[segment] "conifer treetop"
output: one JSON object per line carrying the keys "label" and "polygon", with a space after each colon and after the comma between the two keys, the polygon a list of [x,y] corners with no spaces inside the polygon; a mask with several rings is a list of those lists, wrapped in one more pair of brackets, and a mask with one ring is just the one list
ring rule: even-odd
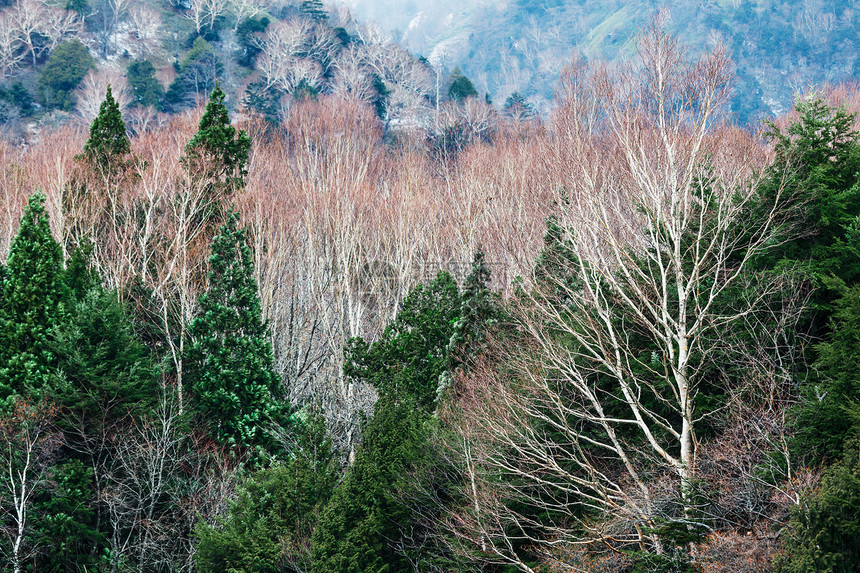
{"label": "conifer treetop", "polygon": [[49,343],[51,333],[64,316],[66,296],[61,248],[52,235],[44,204],[45,196],[36,192],[30,199],[17,234],[12,243],[6,268],[0,304],[0,393],[4,399],[11,394],[25,395],[44,389],[51,379],[54,360]]}
{"label": "conifer treetop", "polygon": [[90,126],[90,135],[84,147],[84,156],[104,166],[131,152],[131,147],[126,128],[118,104],[112,94],[111,85],[107,86],[105,98],[100,106],[99,113]]}
{"label": "conifer treetop", "polygon": [[208,289],[201,294],[199,313],[189,328],[192,339],[188,358],[196,399],[196,407],[202,419],[211,424],[213,437],[219,442],[255,450],[272,450],[273,438],[270,428],[286,423],[288,407],[284,399],[282,384],[274,369],[274,358],[267,324],[263,321],[251,254],[244,233],[238,226],[238,215],[229,212],[219,232],[212,240]]}
{"label": "conifer treetop", "polygon": [[229,186],[242,187],[248,172],[248,163],[251,141],[246,131],[238,131],[231,125],[228,110],[224,103],[225,95],[220,86],[216,85],[200,121],[198,131],[186,145],[183,160],[187,170],[194,175],[220,179]]}

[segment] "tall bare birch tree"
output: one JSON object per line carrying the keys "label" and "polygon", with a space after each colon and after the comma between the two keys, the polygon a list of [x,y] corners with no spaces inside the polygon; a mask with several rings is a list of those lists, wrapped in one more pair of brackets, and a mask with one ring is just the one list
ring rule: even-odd
{"label": "tall bare birch tree", "polygon": [[656,22],[638,41],[637,62],[620,69],[592,68],[576,61],[566,77],[556,127],[557,152],[568,172],[552,232],[554,246],[546,252],[533,288],[515,307],[518,344],[501,346],[495,361],[508,367],[479,369],[463,386],[461,433],[466,439],[469,510],[450,519],[460,538],[530,572],[513,549],[526,543],[548,550],[566,544],[635,545],[658,554],[667,551],[657,532],[665,523],[684,530],[700,528],[693,497],[697,481],[698,431],[707,412],[702,403],[704,386],[713,383],[714,341],[757,309],[769,288],[768,284],[744,285],[746,262],[766,248],[776,222],[774,212],[749,216],[756,199],[755,166],[761,162],[760,149],[749,135],[723,125],[720,117],[729,96],[731,72],[725,53],[719,49],[689,62],[675,40]]}

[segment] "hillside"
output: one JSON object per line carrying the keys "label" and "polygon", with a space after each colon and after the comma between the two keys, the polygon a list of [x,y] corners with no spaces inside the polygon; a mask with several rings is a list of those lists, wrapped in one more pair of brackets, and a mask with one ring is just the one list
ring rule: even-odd
{"label": "hillside", "polygon": [[[535,113],[550,100],[528,87],[562,64],[564,31],[545,36],[537,21],[570,9],[559,3],[462,6],[464,20],[483,13],[492,32],[511,14],[528,14],[537,49],[499,55],[507,92],[481,93],[489,75],[465,73],[443,48],[459,45],[454,32],[424,57],[413,54],[379,27],[315,0],[258,3],[236,0],[151,4],[77,0],[64,6],[19,0],[0,8],[0,113],[0,573],[803,573],[860,571],[860,87],[848,83],[807,93],[760,131],[740,124],[736,69],[724,49],[687,48],[669,17],[651,19],[630,41],[617,32],[649,11],[626,5],[594,7],[595,27],[579,39],[586,57],[572,59],[556,79],[551,109]],[[441,38],[454,24],[443,12],[425,13]],[[607,54],[622,65],[604,65],[595,53]]]}
{"label": "hillside", "polygon": [[694,52],[700,52],[721,41],[727,46],[736,65],[738,77],[733,106],[738,122],[783,113],[790,109],[795,94],[826,83],[834,84],[858,78],[857,54],[860,47],[860,16],[854,3],[846,0],[793,2],[770,0],[705,0],[697,3],[673,1],[515,0],[491,3],[481,0],[445,1],[428,3],[396,1],[348,0],[358,16],[381,24],[414,51],[452,67],[458,64],[482,92],[488,92],[495,101],[502,101],[516,90],[544,110],[548,109],[558,74],[574,49],[588,57],[613,59],[630,52],[633,38],[658,8],[668,12],[671,30]]}
{"label": "hillside", "polygon": [[16,0],[0,5],[0,122],[8,139],[24,140],[47,126],[72,120],[92,121],[108,84],[112,84],[120,109],[127,114],[131,130],[144,130],[164,122],[168,116],[196,107],[218,83],[226,93],[229,107],[263,115],[273,121],[280,121],[294,102],[328,93],[372,105],[381,119],[421,126],[433,104],[434,70],[403,48],[352,18],[348,11],[328,9],[318,0],[181,0],[151,4],[138,0],[83,0],[62,5],[33,0]]}

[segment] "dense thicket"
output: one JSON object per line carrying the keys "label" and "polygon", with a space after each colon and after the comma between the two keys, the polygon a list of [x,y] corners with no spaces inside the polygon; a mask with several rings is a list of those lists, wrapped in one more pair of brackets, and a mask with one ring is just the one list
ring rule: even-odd
{"label": "dense thicket", "polygon": [[[853,571],[857,566],[858,327],[857,172],[856,93],[811,94],[760,139],[724,121],[731,74],[721,51],[692,62],[656,24],[641,39],[636,63],[614,70],[576,60],[562,78],[556,111],[545,124],[512,103],[505,117],[476,101],[464,77],[440,115],[457,134],[442,144],[416,126],[388,129],[372,104],[320,93],[287,109],[282,128],[257,117],[232,126],[223,91],[214,83],[207,106],[174,117],[168,126],[128,135],[117,90],[109,89],[88,133],[69,127],[50,132],[27,149],[0,146],[0,248],[0,416],[4,567],[14,571],[501,571],[582,570],[625,571]],[[318,26],[327,21],[309,1],[302,7]]]}

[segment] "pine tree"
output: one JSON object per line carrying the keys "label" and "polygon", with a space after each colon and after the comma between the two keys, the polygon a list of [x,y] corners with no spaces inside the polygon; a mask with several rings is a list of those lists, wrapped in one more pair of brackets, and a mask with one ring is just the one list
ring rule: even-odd
{"label": "pine tree", "polygon": [[789,212],[795,215],[786,225],[788,231],[758,264],[767,268],[800,270],[817,290],[812,297],[812,307],[820,313],[813,321],[813,334],[820,334],[819,330],[826,325],[836,293],[826,287],[825,279],[833,275],[849,284],[860,281],[860,231],[857,220],[860,214],[860,145],[857,132],[853,130],[854,115],[843,109],[832,108],[818,97],[797,102],[796,108],[801,117],[784,133],[772,124],[768,136],[775,144],[776,159],[760,189],[762,217],[775,207],[785,209],[787,205],[774,205],[779,197],[786,197],[800,208]]}
{"label": "pine tree", "polygon": [[491,272],[483,252],[479,250],[474,254],[471,270],[465,281],[461,297],[459,315],[453,326],[453,331],[447,348],[448,364],[448,371],[441,376],[437,392],[437,400],[441,399],[456,372],[468,366],[468,361],[481,351],[487,331],[502,318],[501,303],[499,296],[490,289]]}
{"label": "pine tree", "polygon": [[127,135],[126,126],[122,118],[119,106],[112,94],[110,85],[108,85],[104,101],[100,105],[99,113],[90,126],[90,135],[84,147],[83,157],[104,169],[116,166],[125,156],[131,152],[131,146]]}
{"label": "pine tree", "polygon": [[185,147],[185,156],[181,159],[190,176],[197,179],[207,180],[213,191],[220,190],[229,193],[232,189],[244,187],[251,144],[250,136],[244,131],[237,131],[230,123],[229,114],[224,102],[225,94],[217,84],[212,92],[199,126],[198,131]]}
{"label": "pine tree", "polygon": [[457,283],[448,272],[440,272],[434,281],[427,285],[418,285],[407,295],[396,318],[385,330],[379,340],[370,345],[360,338],[349,340],[345,373],[352,378],[372,384],[378,392],[390,394],[400,401],[410,400],[425,412],[431,412],[435,407],[440,376],[449,368],[448,348],[460,310],[461,299]]}
{"label": "pine tree", "polygon": [[30,197],[17,234],[11,246],[3,287],[3,304],[0,313],[0,400],[15,394],[23,395],[41,392],[48,389],[56,359],[50,348],[50,340],[53,332],[63,318],[66,299],[61,250],[51,233],[44,205],[45,197],[39,192]]}
{"label": "pine tree", "polygon": [[451,74],[450,79],[450,84],[448,90],[448,96],[451,100],[459,102],[471,97],[477,97],[478,94],[472,82],[463,74],[458,66]]}
{"label": "pine tree", "polygon": [[513,92],[506,100],[504,104],[504,108],[508,115],[516,118],[525,119],[532,118],[535,114],[534,107],[529,103],[525,97],[518,92]]}
{"label": "pine tree", "polygon": [[267,325],[261,319],[261,309],[251,256],[243,231],[238,229],[238,216],[231,212],[212,241],[208,290],[201,295],[199,313],[190,326],[191,341],[187,361],[195,395],[196,411],[201,422],[208,425],[214,438],[219,442],[259,451],[273,445],[273,435],[269,428],[286,422],[286,406],[281,382],[273,369],[273,354]]}
{"label": "pine tree", "polygon": [[402,537],[401,528],[407,529],[414,517],[398,496],[403,487],[404,476],[408,475],[411,467],[423,460],[426,436],[420,415],[413,402],[405,401],[399,404],[390,395],[384,395],[376,404],[373,417],[365,429],[361,445],[357,452],[355,462],[328,504],[312,537],[313,573],[389,572],[413,570],[396,542]]}
{"label": "pine tree", "polygon": [[303,0],[302,2],[301,9],[302,13],[314,20],[321,21],[328,19],[328,14],[321,0]]}
{"label": "pine tree", "polygon": [[[283,464],[256,473],[247,480],[226,515],[215,528],[201,523],[197,529],[198,540],[197,567],[201,573],[220,573],[224,571],[252,571],[256,572],[307,571],[311,567],[307,547],[322,509],[331,497],[338,476],[337,465],[321,414],[315,408],[309,415],[293,456]],[[285,567],[287,563],[295,564],[294,568]]]}
{"label": "pine tree", "polygon": [[818,487],[812,488],[792,510],[788,526],[783,529],[780,536],[783,548],[775,560],[774,569],[777,573],[810,573],[814,572],[851,573],[860,570],[860,463],[855,442],[845,459],[827,469]]}

